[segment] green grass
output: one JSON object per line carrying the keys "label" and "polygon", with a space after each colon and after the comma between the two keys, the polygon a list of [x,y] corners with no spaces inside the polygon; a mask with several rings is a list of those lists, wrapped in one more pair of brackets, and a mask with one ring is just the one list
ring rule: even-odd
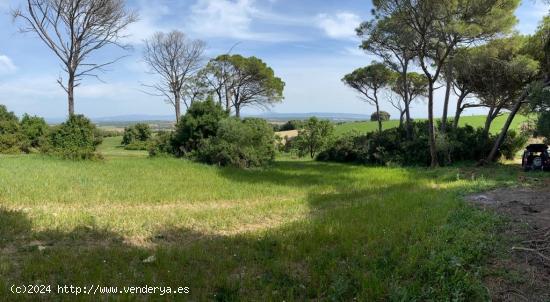
{"label": "green grass", "polygon": [[[458,300],[471,301],[487,299],[487,293],[481,282],[486,258],[495,246],[495,231],[499,223],[495,217],[465,205],[461,196],[466,193],[514,183],[518,167],[496,167],[483,170],[468,167],[439,169],[367,167],[281,159],[267,169],[246,171],[211,167],[172,158],[147,159],[141,152],[120,151],[115,138],[106,140],[102,148],[107,160],[100,162],[75,162],[58,160],[37,155],[0,157],[0,300],[36,300],[38,296],[14,296],[6,290],[11,284],[64,284],[80,286],[188,286],[192,292],[186,298],[193,300],[247,301],[361,300]],[[54,294],[38,298],[95,301],[102,296],[58,296]],[[121,296],[108,297],[113,300],[167,299],[159,296]],[[156,260],[151,263],[142,262],[153,254]]]}
{"label": "green grass", "polygon": [[[337,126],[335,131],[338,136],[353,131],[357,131],[361,133],[366,133],[376,131],[378,128],[378,122],[358,122],[344,123]],[[485,122],[485,116],[463,116],[460,120],[460,126],[469,125],[475,127],[473,128],[483,127]],[[495,119],[491,127],[491,133],[498,133],[502,128],[508,117],[508,113]],[[524,116],[517,116],[514,120],[511,126],[512,129],[518,129],[522,123],[528,120],[528,117]],[[395,120],[391,120],[383,123],[383,129],[389,129],[398,127],[399,121]]]}

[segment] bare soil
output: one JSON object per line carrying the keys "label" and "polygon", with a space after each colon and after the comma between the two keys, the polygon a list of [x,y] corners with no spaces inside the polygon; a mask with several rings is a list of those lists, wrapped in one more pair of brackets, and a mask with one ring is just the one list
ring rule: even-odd
{"label": "bare soil", "polygon": [[534,188],[519,187],[515,188],[503,188],[481,194],[469,196],[468,200],[483,208],[494,211],[509,218],[504,233],[506,253],[492,260],[492,273],[486,279],[486,285],[490,292],[493,301],[550,301],[550,179]]}

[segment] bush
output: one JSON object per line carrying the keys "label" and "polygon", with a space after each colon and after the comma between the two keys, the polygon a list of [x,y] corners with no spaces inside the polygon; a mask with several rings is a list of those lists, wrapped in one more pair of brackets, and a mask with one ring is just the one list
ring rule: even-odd
{"label": "bush", "polygon": [[279,127],[279,131],[286,131],[299,130],[303,128],[305,124],[305,122],[300,120],[292,120],[288,121]]}
{"label": "bush", "polygon": [[152,141],[149,145],[148,152],[149,150],[149,156],[153,157],[157,156],[168,155],[175,155],[174,144],[173,139],[174,135],[172,132],[166,131],[161,131],[154,137]]}
{"label": "bush", "polygon": [[275,158],[275,152],[274,133],[272,129],[266,121],[259,119],[246,119],[242,121],[232,118],[223,120],[219,123],[219,127],[215,136],[212,136],[202,141],[199,148],[195,151],[193,156],[200,162],[222,166],[229,166],[241,168],[261,167],[270,163]]}
{"label": "bush", "polygon": [[[380,111],[380,120],[383,121],[389,121],[391,117],[389,113],[384,111]],[[377,121],[379,120],[377,111],[376,113],[375,111],[371,116],[371,121]]]}
{"label": "bush", "polygon": [[550,141],[550,111],[545,111],[541,113],[540,113],[537,120],[536,129],[535,131],[537,136],[541,136],[545,139],[545,143]]}
{"label": "bush", "polygon": [[122,145],[128,145],[132,144],[137,145],[140,143],[146,142],[150,140],[152,136],[152,132],[149,125],[144,123],[139,123],[132,126],[126,127],[124,131]]}
{"label": "bush", "polygon": [[24,138],[20,130],[19,122],[17,116],[13,112],[9,112],[4,105],[0,105],[0,153],[8,153],[6,154],[20,153],[22,145]]}
{"label": "bush", "polygon": [[39,149],[46,145],[47,141],[47,135],[49,131],[49,127],[43,118],[35,116],[30,116],[25,114],[21,120],[20,124],[21,132],[25,139],[23,146],[23,151],[28,152],[32,149]]}
{"label": "bush", "polygon": [[131,143],[124,146],[125,151],[126,150],[133,151],[144,151],[149,150],[149,149],[151,142],[152,141],[135,141]]}
{"label": "bush", "polygon": [[217,103],[216,103],[212,99],[202,102],[194,102],[190,107],[187,112],[180,120],[176,127],[176,131],[173,138],[174,150],[177,156],[181,156],[196,150],[202,141],[216,135],[221,120],[228,118],[229,114]]}
{"label": "bush", "polygon": [[[428,125],[426,121],[413,123],[413,139],[407,141],[405,130],[396,128],[385,130],[380,135],[377,131],[365,135],[351,134],[338,139],[326,150],[318,155],[317,159],[323,161],[348,162],[363,164],[370,164],[389,165],[394,164],[411,166],[412,165],[428,166],[430,162],[428,135]],[[438,156],[441,165],[446,165],[461,161],[477,161],[484,158],[489,153],[496,138],[495,136],[486,137],[481,128],[475,129],[470,126],[454,129],[448,126],[449,130],[445,136],[437,134]],[[511,158],[526,144],[527,136],[518,135],[512,130],[499,151],[507,158]]]}
{"label": "bush", "polygon": [[292,145],[295,149],[300,157],[308,155],[314,158],[316,154],[323,150],[331,139],[334,131],[334,126],[329,120],[320,120],[315,117],[311,117],[304,125],[303,129],[299,131],[298,136],[292,141]]}
{"label": "bush", "polygon": [[68,159],[72,159],[76,160],[81,159],[92,159],[99,156],[95,152],[97,147],[102,141],[102,137],[97,137],[95,132],[96,128],[91,122],[91,121],[82,115],[73,115],[65,122],[53,129],[49,137],[49,147],[45,149],[45,152]]}

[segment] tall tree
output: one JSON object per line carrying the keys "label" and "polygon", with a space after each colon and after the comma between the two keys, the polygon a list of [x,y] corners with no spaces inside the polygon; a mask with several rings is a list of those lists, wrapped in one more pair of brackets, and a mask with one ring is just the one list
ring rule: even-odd
{"label": "tall tree", "polygon": [[[412,103],[422,97],[427,97],[427,92],[428,82],[425,75],[414,72],[410,72],[404,77],[399,73],[394,74],[394,80],[390,86],[393,93],[400,97],[397,101],[390,100],[393,106],[400,111],[400,127],[402,126],[404,117],[406,126],[407,126],[407,111],[409,111]],[[410,114],[408,118],[410,120]]]}
{"label": "tall tree", "polygon": [[237,117],[240,117],[242,108],[252,106],[263,108],[267,108],[283,100],[283,93],[285,84],[280,78],[276,77],[274,71],[265,63],[261,59],[254,57],[244,57],[240,55],[221,55],[209,63],[209,71],[212,78],[209,82],[213,84],[214,91],[218,96],[220,103],[225,100],[228,112],[233,108]]}
{"label": "tall tree", "polygon": [[[181,32],[176,30],[166,34],[159,32],[145,42],[143,57],[152,72],[158,75],[160,79],[158,83],[144,86],[151,88],[154,92],[153,95],[162,96],[166,98],[166,102],[170,104],[174,107],[177,123],[181,116],[181,108],[182,98],[189,97],[193,100],[196,95],[193,85],[202,85],[196,76],[202,67],[205,43],[199,40],[190,40]],[[186,101],[186,107],[191,105]]]}
{"label": "tall tree", "polygon": [[468,99],[472,94],[473,85],[472,81],[475,81],[475,75],[473,72],[475,65],[471,50],[467,48],[462,48],[457,50],[452,58],[451,57],[450,64],[451,68],[444,69],[444,77],[452,79],[451,80],[452,89],[457,98],[455,115],[453,121],[453,129],[459,128],[458,127],[461,115],[466,109],[470,108],[481,107],[482,105],[475,101],[468,101]]}
{"label": "tall tree", "polygon": [[535,79],[539,71],[539,63],[531,58],[520,53],[525,43],[525,38],[518,36],[514,36],[509,38],[497,39],[471,50],[472,56],[472,64],[470,69],[472,80],[470,83],[472,85],[471,89],[479,99],[481,105],[489,109],[486,119],[484,130],[485,135],[488,136],[493,120],[497,117],[506,109],[511,109],[516,99],[520,96],[527,85]]}
{"label": "tall tree", "polygon": [[103,71],[105,67],[116,62],[119,58],[104,63],[95,63],[91,58],[95,52],[107,46],[115,46],[126,50],[131,47],[123,43],[124,31],[129,25],[137,20],[137,15],[126,8],[124,0],[26,0],[24,9],[17,9],[12,12],[14,20],[21,20],[23,24],[20,29],[21,32],[31,32],[36,34],[57,57],[61,60],[63,69],[67,74],[67,79],[59,78],[57,83],[66,91],[68,98],[68,111],[70,116],[75,114],[74,102],[74,89],[80,84],[83,77],[88,76],[97,77],[97,71]]}
{"label": "tall tree", "polygon": [[408,77],[408,71],[412,62],[415,57],[414,46],[414,36],[410,28],[401,26],[396,20],[391,18],[377,19],[371,21],[362,23],[357,30],[357,35],[363,39],[361,48],[368,52],[376,55],[383,59],[384,63],[399,74],[400,82],[403,88],[398,88],[402,101],[402,110],[400,110],[405,116],[406,129],[409,139],[412,135],[412,127],[410,111],[411,97],[409,89],[412,84]]}
{"label": "tall tree", "polygon": [[[384,89],[388,88],[394,79],[394,73],[382,63],[374,63],[366,67],[360,68],[345,76],[342,80],[345,84],[359,92],[362,96],[362,100],[376,107],[377,116],[380,117],[380,108],[379,93]],[[382,131],[382,120],[378,117],[378,128],[380,134]]]}
{"label": "tall tree", "polygon": [[530,101],[531,103],[540,104],[548,100],[550,95],[549,91],[550,83],[550,16],[546,16],[543,20],[535,34],[530,37],[524,50],[528,54],[537,60],[541,64],[540,73],[537,80],[534,81],[524,89],[522,94],[516,99],[509,115],[489,155],[485,161],[490,162],[495,161],[499,150],[506,137],[510,127],[515,117],[524,105]]}
{"label": "tall tree", "polygon": [[435,86],[450,55],[457,47],[488,39],[499,33],[509,30],[516,22],[514,12],[519,4],[519,0],[477,0],[467,1],[445,0],[375,0],[373,2],[378,18],[391,18],[401,26],[409,30],[414,38],[414,49],[417,60],[428,80],[428,107],[429,141],[432,167],[438,166],[436,135],[434,124],[434,96]]}

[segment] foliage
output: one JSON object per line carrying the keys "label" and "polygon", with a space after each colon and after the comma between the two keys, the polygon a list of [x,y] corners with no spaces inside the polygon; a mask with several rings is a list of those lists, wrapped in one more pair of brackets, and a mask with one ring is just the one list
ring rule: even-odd
{"label": "foliage", "polygon": [[146,142],[150,140],[152,136],[152,132],[150,126],[144,123],[137,123],[137,124],[125,128],[122,141],[122,145],[127,145]]}
{"label": "foliage", "polygon": [[292,142],[293,147],[301,157],[308,155],[312,158],[324,149],[330,141],[334,132],[334,126],[329,120],[320,120],[315,117],[313,117],[306,121],[302,130],[300,130],[298,135]]}
{"label": "foliage", "polygon": [[173,155],[177,152],[174,149],[174,133],[169,131],[164,131],[157,133],[149,146],[148,152],[151,157],[159,156],[164,155]]}
{"label": "foliage", "polygon": [[378,120],[385,121],[389,121],[391,117],[391,116],[388,112],[384,111],[379,111],[381,112],[374,112],[371,116],[371,121],[380,121]]}
{"label": "foliage", "polygon": [[[395,164],[408,166],[412,165],[425,166],[430,164],[428,133],[428,121],[413,122],[414,139],[407,139],[403,129],[395,128],[386,130],[381,133],[372,132],[365,135],[357,134],[349,134],[338,139],[325,151],[316,158],[321,161],[352,162],[362,164],[377,164],[386,165]],[[438,134],[438,151],[441,165],[447,165],[461,161],[477,161],[487,155],[496,137],[491,135],[488,139],[481,128],[474,129],[471,125],[450,130],[443,136]],[[512,158],[520,149],[524,147],[527,139],[526,135],[519,135],[512,131],[499,153],[507,158]]]}
{"label": "foliage", "polygon": [[[351,73],[344,76],[342,80],[345,84],[359,92],[362,96],[363,100],[376,107],[376,112],[379,117],[380,114],[380,108],[379,95],[380,91],[390,86],[393,81],[394,83],[396,74],[389,69],[385,64],[379,63],[374,63],[366,67],[357,69]],[[382,130],[382,120],[378,120],[379,128],[380,133]]]}
{"label": "foliage", "polygon": [[17,153],[21,152],[21,143],[24,138],[20,132],[20,128],[19,121],[17,117],[13,112],[9,112],[5,105],[0,105],[0,153]]}
{"label": "foliage", "polygon": [[550,111],[546,111],[539,114],[536,126],[536,132],[537,136],[540,136],[544,138],[547,143],[549,143],[550,141]]}
{"label": "foliage", "polygon": [[298,130],[302,129],[305,123],[301,120],[291,120],[289,121],[288,121],[279,127],[278,131],[285,131]]}
{"label": "foliage", "polygon": [[28,114],[24,114],[20,122],[22,135],[25,137],[24,148],[28,151],[30,151],[30,148],[34,149],[38,149],[46,144],[47,136],[49,129],[49,127],[44,119],[40,117],[34,116],[29,116]]}
{"label": "foliage", "polygon": [[276,103],[281,102],[284,98],[283,93],[285,84],[280,78],[276,77],[273,69],[260,59],[256,57],[244,57],[240,55],[232,55],[226,54],[217,57],[210,62],[206,69],[207,73],[213,78],[209,81],[212,87],[214,93],[218,95],[220,105],[226,100],[226,110],[231,112],[231,107],[235,110],[236,116],[239,117],[242,108],[250,106],[263,107],[269,107]]}
{"label": "foliage", "polygon": [[194,102],[190,107],[186,113],[180,120],[176,126],[176,130],[173,139],[174,149],[177,156],[182,156],[198,149],[202,141],[217,134],[220,121],[228,117],[228,114],[221,106],[210,99],[202,102]]}
{"label": "foliage", "polygon": [[86,159],[92,159],[99,156],[95,152],[97,146],[101,144],[102,138],[97,136],[95,131],[96,127],[90,120],[82,115],[71,115],[68,120],[60,125],[53,128],[49,136],[49,146],[44,149],[45,152],[54,155],[64,158],[77,160]]}
{"label": "foliage", "polygon": [[275,147],[274,134],[272,129],[266,121],[261,119],[248,119],[242,120],[230,118],[220,121],[216,135],[203,140],[202,141],[199,148],[195,151],[193,156],[199,161],[210,164],[221,166],[230,166],[240,168],[249,168],[266,166],[274,160],[275,152]]}

